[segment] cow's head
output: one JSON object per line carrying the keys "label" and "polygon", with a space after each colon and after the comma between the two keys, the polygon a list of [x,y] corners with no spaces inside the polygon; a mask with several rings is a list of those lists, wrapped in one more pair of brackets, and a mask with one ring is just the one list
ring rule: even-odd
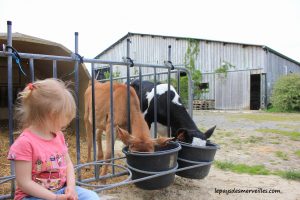
{"label": "cow's head", "polygon": [[199,130],[190,130],[183,128],[178,129],[176,132],[176,139],[183,142],[188,143],[192,143],[194,137],[199,138],[203,140],[208,140],[206,139],[210,138],[214,131],[216,127],[217,126],[215,126],[211,128],[204,133],[203,133]]}
{"label": "cow's head", "polygon": [[135,152],[154,152],[155,148],[156,145],[161,146],[165,146],[174,138],[159,137],[161,138],[153,139],[146,137],[143,139],[138,138],[133,136],[130,134],[125,130],[119,127],[117,127],[117,133],[121,141],[127,146],[128,146],[130,151]]}

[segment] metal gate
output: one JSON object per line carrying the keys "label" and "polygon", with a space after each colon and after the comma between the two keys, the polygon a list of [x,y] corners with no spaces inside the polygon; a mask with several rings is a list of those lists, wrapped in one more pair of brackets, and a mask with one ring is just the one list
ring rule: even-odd
{"label": "metal gate", "polygon": [[[184,68],[178,67],[174,67],[171,61],[171,46],[168,47],[169,54],[167,60],[164,65],[153,65],[138,63],[134,63],[130,58],[130,42],[128,38],[127,43],[127,53],[126,57],[123,57],[123,62],[105,61],[103,60],[84,58],[78,54],[78,33],[75,31],[75,52],[70,56],[58,56],[39,54],[33,54],[17,52],[13,47],[12,34],[12,24],[9,20],[7,23],[7,43],[6,48],[0,51],[0,57],[7,57],[8,78],[7,82],[8,96],[8,132],[10,145],[14,142],[13,133],[14,129],[13,122],[13,93],[12,95],[13,77],[12,68],[13,59],[18,63],[22,59],[28,60],[30,65],[30,80],[35,81],[34,70],[34,60],[45,60],[52,61],[53,65],[51,70],[53,70],[53,77],[57,79],[57,62],[61,61],[74,63],[75,95],[75,100],[77,108],[75,121],[76,143],[76,155],[77,161],[74,169],[77,171],[77,184],[87,186],[94,187],[94,191],[99,191],[116,187],[122,185],[129,184],[161,176],[168,174],[193,168],[205,165],[206,164],[199,164],[188,167],[177,169],[175,171],[163,172],[146,177],[134,180],[131,180],[131,171],[125,166],[115,165],[116,160],[124,159],[124,157],[115,158],[114,147],[114,136],[112,135],[112,158],[108,160],[96,161],[96,139],[95,116],[93,116],[93,140],[94,162],[88,163],[80,163],[80,153],[79,114],[79,70],[79,63],[91,63],[92,85],[92,101],[94,107],[94,64],[104,64],[109,66],[110,70],[110,85],[112,89],[113,79],[113,70],[116,65],[121,66],[127,69],[127,76],[122,78],[127,80],[127,91],[129,91],[130,85],[130,79],[137,77],[141,80],[146,76],[154,76],[154,82],[156,85],[156,76],[159,74],[167,74],[168,78],[168,89],[170,90],[170,81],[171,73],[177,74],[177,78],[179,79],[180,70],[186,72],[189,80],[189,86],[188,90],[189,96],[189,112],[192,116],[192,87],[193,83],[189,71]],[[0,199],[13,198],[15,187],[14,164],[12,160],[10,166],[11,175],[3,177],[0,177],[0,185],[11,182],[11,187],[10,194],[0,194]],[[88,184],[90,182],[123,175],[128,175],[128,178],[124,181],[117,183],[106,185],[98,185]],[[116,167],[124,170],[120,173],[115,173],[114,170],[112,174],[105,177],[99,177],[98,170],[101,165],[111,165],[113,169]],[[91,165],[95,166],[95,178],[85,179],[81,179],[80,170],[87,165]],[[144,67],[149,67],[154,69],[154,74],[142,74],[140,69]],[[139,69],[139,75],[131,76],[130,73],[130,67],[137,66]],[[156,68],[161,68],[167,70],[164,72],[156,73]],[[127,109],[130,110],[130,96],[128,92],[128,95]],[[111,110],[113,110],[113,105],[112,90],[111,93]],[[114,134],[113,126],[111,126],[111,135]],[[129,114],[126,118],[130,121],[130,112],[126,112]],[[170,114],[168,114],[168,125],[170,124]],[[169,100],[168,103],[168,111],[170,111]],[[156,136],[156,122],[155,124],[155,138]],[[113,112],[111,112],[111,117],[113,120]],[[170,92],[168,93],[168,98],[170,98]],[[170,133],[170,126],[168,126],[169,133]],[[155,112],[157,112],[157,108],[155,107]],[[153,101],[157,101],[155,97]]]}

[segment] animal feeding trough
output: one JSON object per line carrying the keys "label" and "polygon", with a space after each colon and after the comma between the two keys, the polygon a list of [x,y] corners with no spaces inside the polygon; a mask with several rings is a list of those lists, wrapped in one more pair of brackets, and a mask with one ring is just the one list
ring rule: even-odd
{"label": "animal feeding trough", "polygon": [[139,152],[130,152],[127,147],[123,147],[123,152],[126,156],[128,168],[132,171],[132,180],[138,179],[157,174],[164,173],[165,175],[158,176],[158,177],[134,183],[136,186],[142,189],[149,190],[154,190],[163,188],[167,187],[173,183],[175,176],[175,172],[178,167],[177,159],[179,150],[181,149],[181,145],[176,142],[170,142],[167,146],[161,147],[156,146],[155,152],[151,153]]}
{"label": "animal feeding trough", "polygon": [[180,143],[182,147],[181,151],[179,151],[178,156],[178,161],[179,169],[182,168],[189,167],[195,165],[199,165],[199,166],[191,169],[180,171],[177,172],[176,175],[187,178],[194,179],[201,179],[205,178],[208,174],[215,155],[217,150],[219,147],[218,145],[207,140],[206,145],[204,146],[198,146],[186,143],[180,142]]}

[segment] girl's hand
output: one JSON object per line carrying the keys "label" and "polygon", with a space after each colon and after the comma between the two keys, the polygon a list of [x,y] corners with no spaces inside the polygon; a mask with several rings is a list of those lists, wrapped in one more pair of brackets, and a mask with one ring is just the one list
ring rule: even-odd
{"label": "girl's hand", "polygon": [[78,196],[76,191],[75,188],[76,187],[69,187],[67,186],[65,190],[65,194],[68,196],[68,200],[78,200]]}
{"label": "girl's hand", "polygon": [[58,194],[60,195],[56,195],[56,199],[54,200],[66,200],[70,199],[70,195],[66,194]]}

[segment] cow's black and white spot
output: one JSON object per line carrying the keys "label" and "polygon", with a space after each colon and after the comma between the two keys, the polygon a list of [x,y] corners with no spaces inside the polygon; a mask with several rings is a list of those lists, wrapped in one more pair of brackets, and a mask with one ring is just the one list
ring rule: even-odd
{"label": "cow's black and white spot", "polygon": [[[156,90],[157,96],[160,96],[166,93],[167,93],[168,89],[168,84],[160,84],[156,86]],[[180,106],[182,106],[181,102],[179,101],[180,97],[173,86],[171,84],[170,86],[170,90],[174,95],[173,94],[173,99],[171,99],[172,102]],[[147,105],[149,106],[151,101],[153,100],[154,94],[154,86],[150,92],[146,92],[146,98],[148,103]],[[146,109],[144,113],[144,117],[147,113],[147,110],[149,109]]]}
{"label": "cow's black and white spot", "polygon": [[[171,128],[172,136],[183,142],[191,143],[198,144],[202,145],[205,143],[202,140],[207,140],[213,133],[216,126],[215,126],[208,130],[204,133],[199,130],[193,120],[188,113],[186,109],[181,102],[180,97],[173,86],[170,86],[170,124]],[[142,81],[142,87],[140,87],[140,80],[135,80],[130,84],[135,90],[139,98],[141,103],[143,104],[142,109],[146,121],[150,129],[152,123],[154,122],[154,83],[147,81]],[[159,84],[155,87],[157,87],[157,122],[163,126],[167,126],[167,98],[168,84]],[[163,130],[159,126],[158,131]],[[201,139],[201,140],[194,139],[194,137]],[[142,92],[142,96],[140,96],[140,92]]]}

